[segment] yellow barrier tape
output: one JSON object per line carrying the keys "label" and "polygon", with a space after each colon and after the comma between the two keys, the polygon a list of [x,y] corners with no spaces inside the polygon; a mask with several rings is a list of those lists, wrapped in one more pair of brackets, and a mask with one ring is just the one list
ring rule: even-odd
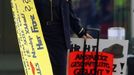
{"label": "yellow barrier tape", "polygon": [[41,28],[40,23],[33,0],[11,0],[13,15],[15,23],[16,30],[17,34],[18,41],[20,49],[20,51],[24,68],[25,71],[25,75],[53,75],[52,69],[50,61],[48,52],[44,39]]}

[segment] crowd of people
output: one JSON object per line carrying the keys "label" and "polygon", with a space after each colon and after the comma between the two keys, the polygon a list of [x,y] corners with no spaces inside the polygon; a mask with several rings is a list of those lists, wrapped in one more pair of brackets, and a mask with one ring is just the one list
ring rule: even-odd
{"label": "crowd of people", "polygon": [[[74,9],[77,15],[81,20],[83,26],[86,28],[90,27],[91,28],[98,28],[102,31],[101,32],[100,31],[101,35],[100,37],[104,39],[107,39],[107,31],[109,27],[117,26],[121,26],[124,27],[125,15],[128,13],[124,13],[126,10],[126,5],[128,5],[124,3],[126,3],[126,0],[79,0],[79,3],[78,0],[74,0],[73,3],[74,1]],[[96,34],[96,32],[94,31],[90,31],[92,36],[95,38],[97,37]],[[75,3],[77,2],[77,4]]]}

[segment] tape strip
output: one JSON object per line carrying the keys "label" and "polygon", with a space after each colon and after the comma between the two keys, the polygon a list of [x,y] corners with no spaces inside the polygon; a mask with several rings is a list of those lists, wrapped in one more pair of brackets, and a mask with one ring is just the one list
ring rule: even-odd
{"label": "tape strip", "polygon": [[44,39],[42,32],[40,23],[33,0],[11,0],[13,15],[15,23],[16,30],[19,46],[23,64],[25,72],[25,75],[53,75],[52,69],[50,61],[48,52]]}

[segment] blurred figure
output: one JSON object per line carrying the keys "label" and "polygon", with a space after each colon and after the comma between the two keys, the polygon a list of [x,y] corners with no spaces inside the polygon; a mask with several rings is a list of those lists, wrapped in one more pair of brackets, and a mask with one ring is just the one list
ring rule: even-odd
{"label": "blurred figure", "polygon": [[95,18],[96,12],[96,0],[80,0],[79,3],[79,7],[78,7],[74,9],[76,13],[81,20],[81,21],[85,28],[88,27],[85,25],[91,25],[93,21],[94,16]]}
{"label": "blurred figure", "polygon": [[[97,14],[96,11],[97,13],[96,8],[96,1],[98,0],[80,0],[79,2],[79,6],[77,3],[77,5],[74,9],[74,11],[75,11],[77,15],[81,20],[82,25],[85,25],[82,27],[87,28],[89,27],[90,28],[98,28],[98,26],[96,24],[96,18],[95,18]],[[96,32],[94,31],[87,31],[90,32],[90,33],[95,39],[96,35]]]}
{"label": "blurred figure", "polygon": [[70,47],[70,30],[72,29],[79,37],[83,37],[84,39],[91,38],[92,38],[91,36],[86,33],[85,29],[81,26],[80,26],[81,24],[72,9],[72,4],[71,0],[34,0],[38,15],[40,20],[43,33],[48,50],[49,55],[52,66],[53,72],[54,75],[66,75],[66,71],[67,57],[67,51]]}
{"label": "blurred figure", "polygon": [[114,0],[100,0],[100,11],[97,15],[97,18],[96,19],[100,29],[101,29],[101,33],[100,31],[101,36],[100,37],[104,39],[107,39],[107,36],[108,28],[113,26],[113,22],[114,22],[113,18],[114,16],[113,15],[114,11],[113,13],[114,9],[113,11],[114,7],[113,4],[114,6],[113,2],[114,4]]}

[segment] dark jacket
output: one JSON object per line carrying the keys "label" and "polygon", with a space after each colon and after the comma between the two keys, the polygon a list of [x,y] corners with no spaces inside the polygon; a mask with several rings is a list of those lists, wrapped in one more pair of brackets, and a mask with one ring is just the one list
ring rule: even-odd
{"label": "dark jacket", "polygon": [[69,0],[70,1],[66,0],[62,0],[61,8],[63,23],[64,30],[65,36],[66,43],[68,48],[70,44],[70,32],[69,31],[71,27],[73,31],[80,37],[81,37],[85,34],[85,30],[82,28],[80,24],[81,24],[79,19],[78,19],[73,11],[71,3],[71,1]]}
{"label": "dark jacket", "polygon": [[[81,24],[79,20],[74,13],[72,8],[71,1],[72,0],[61,0],[61,2],[60,6],[62,19],[63,23],[62,21],[63,25],[62,23],[63,26],[65,39],[66,45],[68,49],[70,46],[70,33],[71,29],[80,37],[82,37],[85,33],[84,27],[83,29],[80,24]],[[35,2],[38,1],[38,0],[35,0]],[[42,1],[44,0],[39,0],[41,1]]]}

